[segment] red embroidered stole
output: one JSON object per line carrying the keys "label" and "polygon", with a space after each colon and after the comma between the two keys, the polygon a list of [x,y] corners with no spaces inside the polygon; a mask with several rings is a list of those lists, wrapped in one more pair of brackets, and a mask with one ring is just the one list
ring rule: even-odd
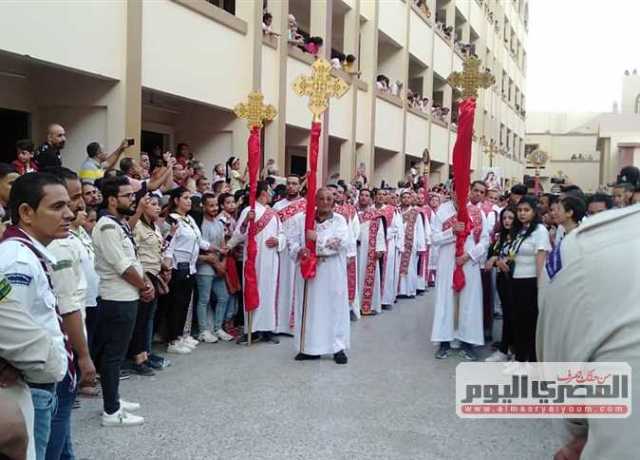
{"label": "red embroidered stole", "polygon": [[347,221],[347,222],[351,222],[355,216],[357,211],[355,207],[349,204],[344,204],[342,205],[336,205],[335,208],[335,212],[336,212],[344,217]]}
{"label": "red embroidered stole", "polygon": [[[357,270],[356,257],[349,257],[347,260],[347,271],[348,291],[349,303],[353,303],[355,299],[356,287],[356,276]],[[345,204],[335,206],[335,212],[343,216],[348,224],[352,221],[357,212],[354,206],[345,203]]]}
{"label": "red embroidered stole", "polygon": [[278,214],[270,208],[265,208],[265,210],[261,217],[256,221],[256,235],[260,233],[269,223],[273,217],[274,217]]}
{"label": "red embroidered stole", "polygon": [[284,208],[276,212],[279,218],[282,223],[286,222],[287,220],[301,212],[304,212],[306,208],[306,199],[302,198],[288,204],[285,208]]}
{"label": "red embroidered stole", "polygon": [[[475,243],[478,244],[480,240],[482,231],[482,215],[480,209],[476,206],[472,204],[468,204],[468,208],[467,206],[472,228],[471,233],[473,236]],[[455,214],[450,217],[443,223],[442,230],[445,231],[453,227],[457,221],[457,217]]]}
{"label": "red embroidered stole", "polygon": [[380,222],[379,217],[379,213],[374,209],[363,211],[358,213],[361,224],[369,221],[368,244],[367,256],[361,301],[361,309],[365,312],[371,311],[371,304],[375,283],[376,265],[377,261],[376,252],[376,246],[377,234]]}
{"label": "red embroidered stole", "polygon": [[404,250],[401,257],[400,268],[400,275],[408,275],[408,269],[414,242],[415,232],[415,227],[418,211],[414,208],[412,208],[402,214],[403,220],[405,224],[405,233]]}

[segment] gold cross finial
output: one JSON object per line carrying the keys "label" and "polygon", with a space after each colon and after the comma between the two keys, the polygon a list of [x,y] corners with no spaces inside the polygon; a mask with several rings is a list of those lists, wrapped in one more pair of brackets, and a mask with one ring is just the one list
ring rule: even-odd
{"label": "gold cross finial", "polygon": [[477,97],[477,92],[479,88],[488,88],[495,83],[495,79],[488,70],[484,72],[480,72],[479,68],[481,63],[480,59],[474,56],[469,56],[463,61],[463,72],[452,72],[447,79],[448,83],[454,88],[462,89],[462,98]]}
{"label": "gold cross finial", "polygon": [[493,165],[493,160],[495,157],[499,152],[499,150],[494,139],[490,139],[492,140],[488,143],[483,141],[483,152],[489,156],[490,166],[491,168]]}
{"label": "gold cross finial", "polygon": [[248,97],[248,102],[244,103],[240,103],[235,106],[234,111],[237,117],[247,119],[247,123],[250,130],[254,127],[262,128],[264,120],[273,120],[277,115],[277,111],[274,106],[263,104],[264,96],[258,91],[252,91]]}
{"label": "gold cross finial", "polygon": [[346,93],[349,87],[348,84],[341,79],[331,75],[331,65],[326,59],[321,58],[316,60],[312,66],[312,76],[306,76],[302,75],[297,77],[293,84],[293,90],[299,96],[309,96],[309,101],[308,106],[314,117],[314,121],[319,121],[322,113],[327,109],[330,97],[335,97],[340,98]]}

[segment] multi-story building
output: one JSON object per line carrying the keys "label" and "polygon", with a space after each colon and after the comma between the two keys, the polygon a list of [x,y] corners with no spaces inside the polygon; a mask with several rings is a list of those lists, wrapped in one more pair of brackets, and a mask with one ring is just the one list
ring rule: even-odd
{"label": "multi-story building", "polygon": [[625,166],[640,166],[640,75],[636,71],[625,71],[622,80],[622,97],[619,111],[617,102],[611,112],[582,112],[560,113],[536,112],[529,113],[527,118],[526,153],[539,149],[548,153],[549,161],[541,171],[541,181],[543,185],[564,180],[580,186],[586,191],[592,192],[605,187],[614,182],[620,169]]}
{"label": "multi-story building", "polygon": [[[293,14],[301,34],[322,37],[325,42],[319,54],[329,58],[337,52],[356,56],[356,73],[334,72],[351,86],[343,98],[333,101],[324,119],[320,166],[323,179],[336,172],[350,178],[361,163],[376,184],[383,180],[393,183],[403,176],[412,161],[421,159],[425,148],[431,150],[433,182],[447,179],[455,137],[456,93],[445,81],[452,71],[462,69],[463,51],[471,48],[496,77],[497,84],[478,97],[472,167],[478,177],[489,163],[480,142],[494,140],[502,152],[491,160],[507,179],[520,180],[523,174],[527,19],[527,0],[209,0],[34,1],[0,2],[0,117],[4,129],[0,133],[0,161],[11,160],[15,140],[26,136],[43,142],[46,126],[53,121],[65,126],[69,140],[63,152],[65,165],[79,167],[89,142],[98,141],[111,150],[125,137],[135,138],[134,154],[141,149],[173,149],[178,142],[186,142],[209,170],[216,163],[225,161],[230,155],[246,157],[246,122],[236,119],[231,109],[254,89],[261,89],[267,102],[277,106],[280,116],[263,129],[264,158],[274,158],[281,173],[304,171],[311,115],[304,99],[294,95],[291,84],[298,75],[310,73],[314,57],[287,41],[288,21]],[[421,111],[407,101],[408,90],[429,99],[429,106]],[[402,89],[393,93],[376,88],[377,77],[382,74]],[[272,14],[274,35],[262,34],[263,11]],[[451,109],[448,115],[432,114],[432,105]]]}

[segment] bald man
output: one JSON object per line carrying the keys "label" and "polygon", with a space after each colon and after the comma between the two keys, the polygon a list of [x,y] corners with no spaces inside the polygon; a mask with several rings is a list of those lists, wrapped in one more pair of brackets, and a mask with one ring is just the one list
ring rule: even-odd
{"label": "bald man", "polygon": [[66,134],[64,128],[58,124],[52,124],[48,126],[47,135],[47,141],[38,148],[35,153],[35,159],[41,171],[45,169],[60,167],[62,166],[61,151],[64,147],[66,142]]}

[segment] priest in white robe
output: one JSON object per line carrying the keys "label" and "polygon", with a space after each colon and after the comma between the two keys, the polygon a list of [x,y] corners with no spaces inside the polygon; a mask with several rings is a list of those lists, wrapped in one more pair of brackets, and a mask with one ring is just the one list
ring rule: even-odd
{"label": "priest in white robe", "polygon": [[336,364],[347,364],[346,349],[350,348],[350,328],[346,260],[350,239],[348,227],[343,216],[333,211],[333,194],[328,188],[322,188],[317,191],[317,209],[315,223],[315,229],[305,232],[304,225],[304,214],[294,217],[297,231],[288,237],[289,253],[298,261],[309,254],[305,246],[305,237],[315,241],[316,245],[317,263],[316,273],[314,277],[306,281],[302,278],[299,267],[296,271],[296,284],[295,345],[297,353],[295,360],[308,360],[319,359],[321,355],[332,354]]}
{"label": "priest in white robe", "polygon": [[350,241],[349,248],[347,252],[347,275],[348,283],[349,303],[351,311],[350,316],[352,321],[356,321],[361,317],[360,310],[360,301],[358,289],[357,249],[357,244],[360,233],[360,226],[357,211],[355,207],[346,201],[345,190],[341,185],[337,184],[333,185],[331,184],[327,186],[334,193],[334,211],[341,215],[345,218],[349,231]]}
{"label": "priest in white robe", "polygon": [[384,218],[386,230],[386,251],[383,266],[384,268],[382,280],[382,309],[392,310],[392,305],[396,302],[397,294],[400,258],[403,250],[404,234],[404,226],[402,221],[402,217],[395,206],[388,203],[389,199],[389,192],[385,190],[378,190],[375,197],[375,204],[378,211]]}
{"label": "priest in white robe", "polygon": [[[276,316],[276,333],[293,335],[294,329],[294,273],[296,269],[296,263],[290,255],[287,246],[279,254],[279,261]],[[291,175],[286,178],[287,196],[274,204],[273,208],[278,214],[283,234],[288,236],[289,232],[287,229],[291,224],[294,217],[305,212],[306,200],[300,196],[301,181],[299,177],[295,175]]]}
{"label": "priest in white robe", "polygon": [[372,205],[370,191],[366,189],[360,191],[358,202],[358,216],[360,227],[360,234],[358,238],[358,253],[357,257],[358,273],[358,290],[360,297],[360,306],[361,314],[366,316],[376,315],[382,311],[382,291],[381,266],[380,262],[386,250],[386,245],[382,217]]}
{"label": "priest in white robe", "polygon": [[[268,206],[269,199],[268,185],[264,182],[258,182],[255,209],[256,235],[257,254],[256,259],[256,269],[259,298],[259,305],[252,313],[252,330],[248,331],[249,323],[247,312],[245,310],[245,334],[238,343],[246,343],[248,333],[255,333],[255,340],[271,343],[279,343],[272,333],[276,330],[276,294],[278,277],[279,255],[286,245],[286,240],[281,231],[277,213]],[[247,246],[246,242],[249,220],[252,212],[248,206],[242,211],[235,230],[228,244],[229,248],[234,248],[237,244],[244,243],[244,261],[247,257]]]}
{"label": "priest in white robe", "polygon": [[[460,352],[465,360],[477,360],[473,345],[484,345],[483,322],[483,304],[480,265],[486,255],[489,242],[487,225],[483,215],[476,206],[468,205],[471,229],[464,246],[465,254],[456,259],[455,250],[456,233],[464,230],[464,224],[457,221],[457,211],[453,200],[440,205],[432,220],[432,242],[439,249],[436,282],[435,308],[431,338],[432,342],[439,343],[440,347],[436,353],[436,358],[443,359],[449,355],[451,341],[457,340],[461,342]],[[453,275],[456,264],[462,264],[465,277],[465,285],[459,294],[453,291]]]}
{"label": "priest in white robe", "polygon": [[412,192],[404,190],[401,195],[401,213],[403,221],[404,231],[403,251],[400,262],[399,272],[398,295],[405,298],[412,298],[416,296],[418,287],[418,258],[419,254],[425,252],[427,240],[424,222],[420,215],[419,211],[412,205]]}

